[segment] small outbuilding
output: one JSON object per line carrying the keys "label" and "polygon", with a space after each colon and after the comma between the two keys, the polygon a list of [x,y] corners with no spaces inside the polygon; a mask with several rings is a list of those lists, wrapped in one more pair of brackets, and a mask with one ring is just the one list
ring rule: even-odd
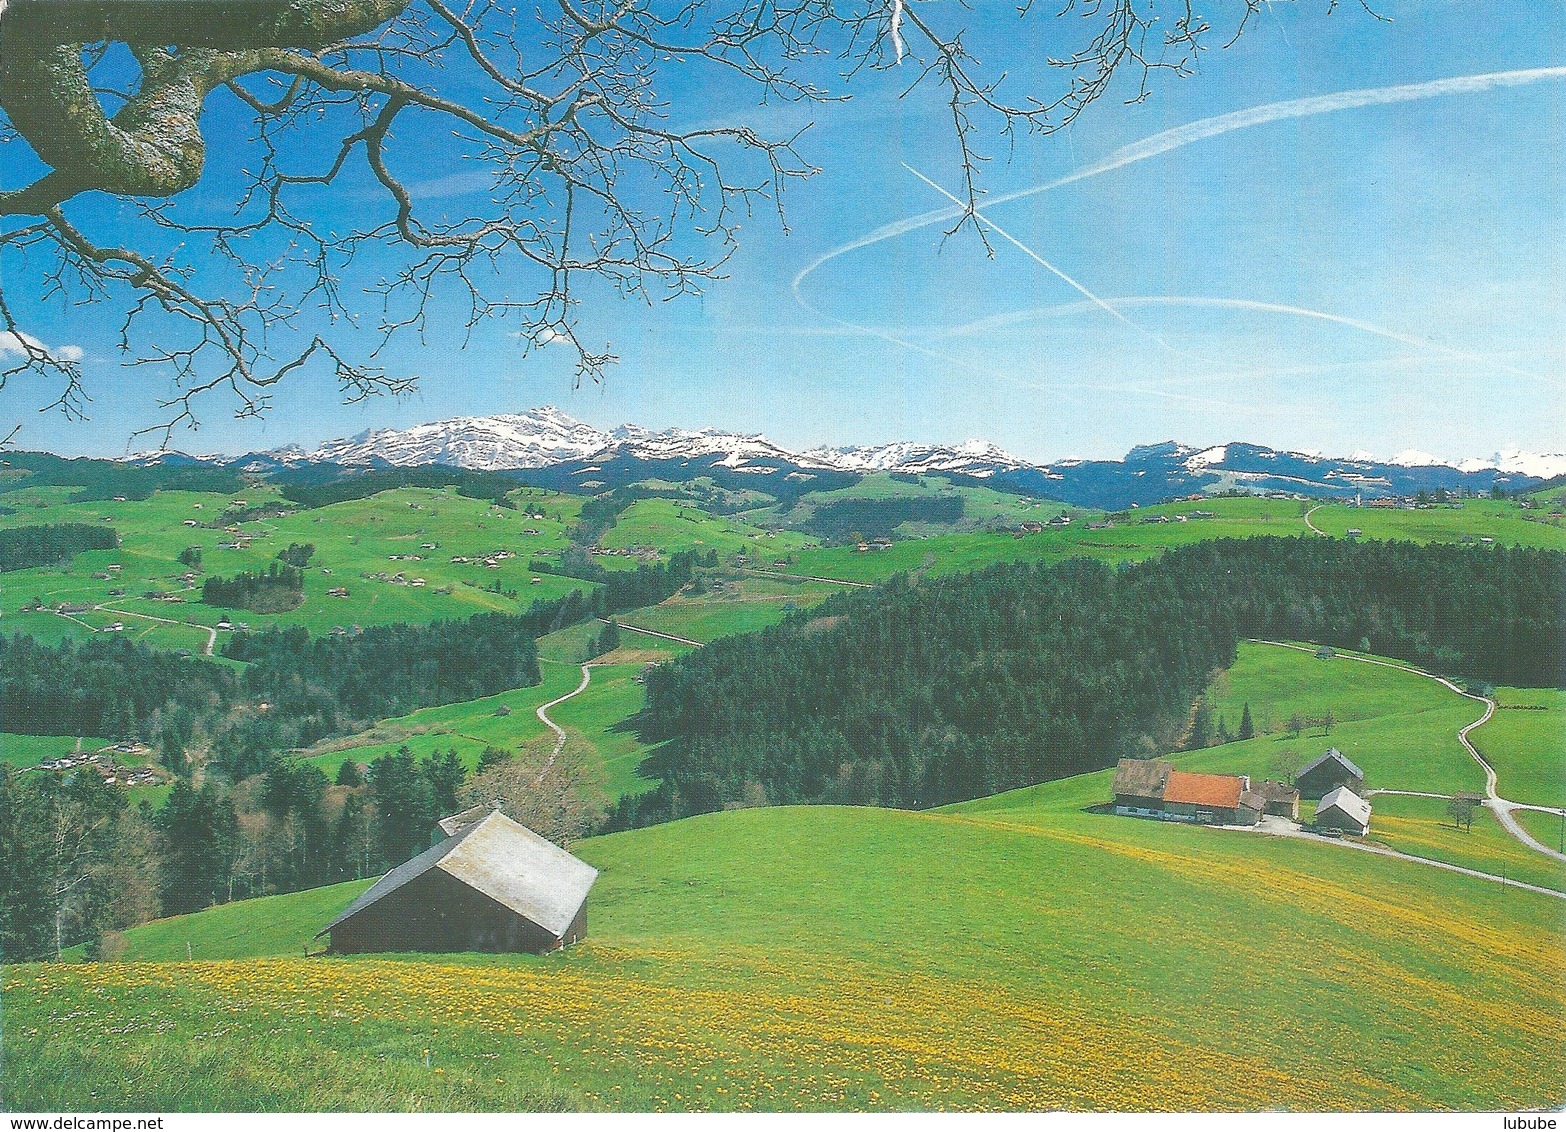
{"label": "small outbuilding", "polygon": [[1298,789],[1285,783],[1265,779],[1257,788],[1257,792],[1264,801],[1264,814],[1298,820],[1300,793]]}
{"label": "small outbuilding", "polygon": [[1330,791],[1339,786],[1347,786],[1356,793],[1363,789],[1365,775],[1364,771],[1335,748],[1329,748],[1325,753],[1295,774],[1294,783],[1302,798],[1321,799]]}
{"label": "small outbuilding", "polygon": [[1320,800],[1316,811],[1315,824],[1318,828],[1336,829],[1362,837],[1368,833],[1372,807],[1370,803],[1344,785],[1335,788]]}
{"label": "small outbuilding", "polygon": [[386,874],[316,936],[330,933],[331,953],[480,951],[545,953],[578,941],[585,933],[585,903],[598,871],[500,812],[473,809],[441,822],[446,839]]}

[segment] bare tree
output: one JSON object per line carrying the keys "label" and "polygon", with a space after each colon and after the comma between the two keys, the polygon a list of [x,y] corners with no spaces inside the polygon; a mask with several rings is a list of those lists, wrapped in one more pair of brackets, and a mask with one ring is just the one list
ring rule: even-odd
{"label": "bare tree", "polygon": [[[31,148],[38,174],[0,197],[1,382],[25,373],[44,380],[68,416],[82,413],[88,395],[79,358],[28,335],[13,301],[19,290],[115,312],[127,361],[171,378],[170,419],[157,431],[196,425],[193,400],[220,387],[236,396],[241,416],[263,412],[274,385],[294,372],[329,376],[348,400],[409,389],[413,377],[386,373],[375,361],[389,336],[428,329],[436,303],[455,303],[469,330],[488,318],[511,319],[523,351],[563,345],[575,355],[577,380],[598,380],[614,356],[579,336],[580,281],[593,279],[647,300],[695,292],[721,271],[742,219],[758,204],[780,209],[784,187],[815,172],[794,135],[770,137],[737,122],[711,121],[700,83],[720,82],[760,100],[836,101],[859,71],[899,67],[905,89],[937,87],[963,177],[964,223],[977,231],[979,137],[1060,130],[1123,75],[1129,100],[1147,98],[1155,73],[1187,74],[1205,43],[1240,34],[1262,0],[1219,0],[1226,24],[1216,33],[1186,0],[1067,0],[1062,10],[1017,6],[1018,43],[1037,42],[1042,25],[1067,48],[1056,57],[980,60],[970,51],[972,7],[898,0],[541,0],[537,7],[487,0],[16,0],[0,6],[0,130]],[[453,218],[430,204],[414,182],[478,176],[490,189],[485,207]],[[396,269],[366,284],[370,301],[343,292],[345,273],[373,247],[394,247]],[[223,208],[178,195],[201,182],[210,165],[222,166],[238,197]],[[369,193],[353,223],[333,219],[333,194]],[[117,211],[82,206],[100,193],[119,200]],[[212,121],[249,123],[209,137]],[[311,330],[332,321],[365,334]]]}
{"label": "bare tree", "polygon": [[522,746],[518,753],[494,764],[468,781],[461,794],[462,804],[492,806],[550,841],[562,844],[591,832],[602,820],[607,808],[602,764],[596,752],[574,734],[556,755],[552,735]]}

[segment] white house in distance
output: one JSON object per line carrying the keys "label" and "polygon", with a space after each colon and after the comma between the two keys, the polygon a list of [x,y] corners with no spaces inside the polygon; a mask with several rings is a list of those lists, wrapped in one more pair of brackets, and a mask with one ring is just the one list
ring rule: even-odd
{"label": "white house in distance", "polygon": [[1372,808],[1370,803],[1345,786],[1337,786],[1321,799],[1316,812],[1315,823],[1318,827],[1338,829],[1358,836],[1364,836],[1368,831]]}

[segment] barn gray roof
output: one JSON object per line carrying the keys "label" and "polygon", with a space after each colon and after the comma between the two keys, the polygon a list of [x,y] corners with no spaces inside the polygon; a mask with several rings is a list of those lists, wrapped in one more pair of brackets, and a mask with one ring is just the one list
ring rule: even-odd
{"label": "barn gray roof", "polygon": [[1155,798],[1161,798],[1173,766],[1168,762],[1159,760],[1121,759],[1116,766],[1112,787],[1113,794]]}
{"label": "barn gray roof", "polygon": [[323,934],[435,867],[558,937],[565,935],[597,877],[597,870],[497,811],[388,872],[317,935]]}
{"label": "barn gray roof", "polygon": [[1346,786],[1338,786],[1326,794],[1318,805],[1317,812],[1318,816],[1327,809],[1335,809],[1354,820],[1361,826],[1368,827],[1372,808],[1370,803],[1353,792]]}
{"label": "barn gray roof", "polygon": [[448,837],[456,835],[477,822],[492,811],[493,807],[482,804],[477,804],[459,812],[441,819],[438,824],[440,828]]}
{"label": "barn gray roof", "polygon": [[1295,777],[1299,778],[1330,760],[1336,761],[1355,776],[1363,781],[1365,777],[1363,770],[1335,748],[1329,748],[1323,755],[1314,760],[1296,773]]}

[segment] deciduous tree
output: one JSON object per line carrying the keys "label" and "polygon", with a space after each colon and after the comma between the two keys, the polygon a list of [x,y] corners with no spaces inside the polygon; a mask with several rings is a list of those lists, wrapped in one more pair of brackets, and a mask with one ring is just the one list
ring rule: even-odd
{"label": "deciduous tree", "polygon": [[[978,198],[983,136],[1056,131],[1120,81],[1130,101],[1147,98],[1155,74],[1187,74],[1201,46],[1239,33],[1263,0],[1218,0],[1218,30],[1186,0],[1068,0],[1063,10],[1026,3],[1009,8],[1012,35],[980,27],[973,7],[898,0],[729,0],[705,5],[564,0],[524,5],[482,0],[11,0],[0,15],[0,112],[37,160],[32,177],[0,194],[0,252],[8,287],[0,296],[0,327],[18,347],[10,375],[26,371],[57,383],[60,405],[79,413],[84,395],[80,355],[47,347],[20,325],[11,288],[49,291],[123,311],[122,340],[135,361],[171,371],[181,383],[167,427],[191,419],[192,398],[221,386],[237,396],[242,415],[262,412],[272,387],[290,374],[316,371],[353,399],[410,385],[376,365],[374,347],[396,332],[425,330],[435,302],[459,302],[469,323],[510,318],[524,350],[564,346],[575,355],[579,379],[597,379],[613,358],[607,347],[583,340],[577,315],[584,280],[600,280],[626,294],[662,298],[701,290],[734,248],[740,223],[758,206],[779,207],[785,186],[815,173],[793,129],[768,134],[713,108],[702,92],[717,83],[746,100],[799,100],[830,110],[868,69],[899,66],[899,88],[933,88],[963,180],[958,194],[970,210]],[[489,188],[487,205],[463,214],[431,204],[414,180],[475,177]],[[391,249],[393,267],[369,285],[370,303],[342,292],[343,273],[374,249]],[[353,337],[294,323],[315,308],[371,333]],[[217,165],[236,199],[181,197]],[[348,224],[329,202],[347,191],[363,195]],[[102,193],[124,203],[117,215],[82,204]]]}

